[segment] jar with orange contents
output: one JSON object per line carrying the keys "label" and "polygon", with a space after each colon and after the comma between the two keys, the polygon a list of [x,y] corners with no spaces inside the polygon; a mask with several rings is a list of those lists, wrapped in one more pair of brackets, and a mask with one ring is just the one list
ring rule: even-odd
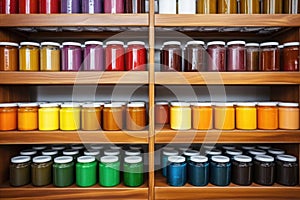
{"label": "jar with orange contents", "polygon": [[114,103],[110,104],[105,104],[103,110],[103,130],[110,131],[114,131],[121,130],[123,125],[123,115],[122,106],[121,104],[117,104]]}
{"label": "jar with orange contents", "polygon": [[226,130],[231,130],[235,128],[235,111],[234,104],[232,103],[216,103],[214,109],[214,117],[215,117],[214,121],[214,125],[215,129]]}
{"label": "jar with orange contents", "polygon": [[18,111],[18,130],[28,131],[32,130],[36,130],[38,127],[38,103],[21,103],[17,106],[19,106]]}
{"label": "jar with orange contents", "polygon": [[257,111],[258,123],[258,129],[271,130],[279,129],[278,128],[278,111],[277,102],[260,102],[262,103],[258,103]]}
{"label": "jar with orange contents", "polygon": [[192,108],[192,125],[193,129],[200,130],[207,130],[212,129],[213,121],[213,113],[212,104],[207,102],[203,102],[201,103],[193,103],[191,104]]}
{"label": "jar with orange contents", "polygon": [[126,128],[129,130],[141,130],[145,129],[146,123],[146,110],[145,105],[144,103],[134,102],[132,103],[127,104],[126,115]]}
{"label": "jar with orange contents", "polygon": [[17,127],[17,104],[15,103],[1,103],[0,106],[0,131],[4,131],[15,130]]}

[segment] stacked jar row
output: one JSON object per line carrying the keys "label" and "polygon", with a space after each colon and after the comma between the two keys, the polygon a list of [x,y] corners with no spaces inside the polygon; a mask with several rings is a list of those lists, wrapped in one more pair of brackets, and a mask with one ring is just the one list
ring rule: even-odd
{"label": "stacked jar row", "polygon": [[244,14],[279,14],[283,13],[290,14],[296,14],[300,11],[299,9],[298,0],[291,1],[289,0],[195,0],[159,0],[159,14],[196,14],[196,13],[203,14],[217,14],[215,13],[224,14],[235,14],[239,13]]}
{"label": "stacked jar row", "polygon": [[162,125],[170,124],[170,128],[176,130],[186,130],[190,129],[201,130],[217,129],[222,130],[233,130],[231,129],[252,130],[258,129],[267,130],[274,130],[278,129],[295,130],[299,129],[299,103],[293,103],[264,102],[256,103],[247,102],[235,103],[220,103],[196,102],[192,103],[182,102],[171,102],[169,107],[169,102],[156,102],[155,109],[155,124]]}
{"label": "stacked jar row", "polygon": [[125,186],[134,187],[141,186],[144,182],[143,170],[144,166],[141,152],[137,150],[129,150],[125,151],[124,159],[120,156],[120,150],[112,149],[104,150],[102,157],[99,150],[87,150],[82,154],[83,145],[78,145],[71,149],[61,150],[63,155],[59,155],[58,150],[54,149],[63,149],[66,147],[55,145],[52,149],[40,150],[41,155],[38,155],[36,150],[24,150],[19,153],[22,155],[11,158],[10,171],[10,184],[13,186],[22,186],[30,183],[34,186],[45,186],[53,183],[54,186],[59,187],[66,187],[76,183],[77,186],[82,187],[89,187],[95,185],[98,181],[101,186],[110,187],[116,186],[120,184],[120,173],[123,169],[123,182]]}
{"label": "stacked jar row", "polygon": [[78,130],[80,129],[90,131],[99,130],[101,129],[107,131],[116,131],[124,129],[137,131],[145,129],[147,123],[146,108],[145,102],[133,102],[126,104],[124,101],[119,103],[86,103],[81,106],[77,103],[65,103],[61,104],[53,103],[43,103],[39,105],[38,103],[20,103],[19,105],[15,103],[0,103],[0,131],[7,131],[14,130],[29,131],[33,130],[50,131],[59,130],[67,131]]}
{"label": "stacked jar row", "polygon": [[86,71],[133,71],[143,71],[147,70],[147,52],[144,41],[132,41],[127,43],[126,47],[122,41],[107,41],[105,47],[101,41],[87,41],[83,44],[76,42],[66,42],[62,43],[62,48],[59,43],[53,42],[42,42],[41,44],[34,42],[22,42],[19,44],[11,42],[0,42],[0,71],[50,71],[77,71],[81,70]]}
{"label": "stacked jar row", "polygon": [[34,14],[38,13],[45,14],[68,13],[87,13],[91,14],[98,13],[145,13],[145,0],[0,0],[0,14],[18,14],[16,13],[25,14]]}
{"label": "stacked jar row", "polygon": [[[196,71],[281,71],[299,71],[299,42],[291,42],[285,43],[280,47],[278,42],[268,42],[259,44],[257,43],[247,43],[244,41],[233,41],[227,42],[227,47],[225,41],[216,41],[208,42],[206,46],[203,41],[190,41],[185,46],[183,56],[182,53],[181,43],[177,41],[169,41],[164,43],[160,51],[161,71],[183,71],[187,72]],[[182,58],[184,58],[184,66],[182,69]]]}
{"label": "stacked jar row", "polygon": [[298,172],[299,168],[296,156],[283,154],[286,152],[279,149],[269,149],[267,154],[266,150],[255,149],[247,150],[248,146],[245,146],[244,151],[232,148],[235,146],[227,146],[222,150],[226,150],[223,152],[218,149],[206,149],[204,153],[207,156],[201,155],[199,151],[190,149],[183,152],[183,156],[179,156],[179,151],[170,149],[170,148],[163,150],[162,157],[162,163],[163,175],[167,177],[167,183],[172,186],[184,186],[187,182],[195,186],[206,186],[209,182],[214,185],[221,186],[227,186],[231,182],[238,185],[247,186],[252,184],[252,182],[262,185],[270,186],[276,183],[287,186],[296,186],[298,183]]}

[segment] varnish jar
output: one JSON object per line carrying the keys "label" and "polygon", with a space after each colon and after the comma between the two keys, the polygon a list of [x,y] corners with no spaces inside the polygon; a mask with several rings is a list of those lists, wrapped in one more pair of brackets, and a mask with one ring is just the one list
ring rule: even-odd
{"label": "varnish jar", "polygon": [[248,156],[240,155],[238,155],[233,157],[232,166],[232,172],[231,181],[235,184],[243,186],[247,186],[252,184],[253,171],[253,167],[252,158]]}
{"label": "varnish jar", "polygon": [[19,58],[18,53],[18,49],[19,45],[17,43],[9,42],[0,42],[0,71],[17,71],[19,66],[18,65],[18,60]]}
{"label": "varnish jar", "polygon": [[294,156],[288,155],[278,155],[276,158],[276,182],[282,185],[289,186],[294,186],[298,185],[299,181],[298,182],[299,172],[299,166],[297,160],[298,159]]}
{"label": "varnish jar", "polygon": [[268,155],[270,155],[274,157],[275,159],[278,155],[282,155],[285,154],[285,151],[281,149],[272,148],[267,150],[268,151]]}
{"label": "varnish jar", "polygon": [[191,129],[191,123],[192,125],[191,116],[191,108],[189,103],[181,102],[173,102],[171,103],[170,114],[170,125],[171,129],[180,130],[186,130]]}
{"label": "varnish jar", "polygon": [[40,45],[39,43],[31,42],[22,42],[20,43],[19,56],[19,70],[22,71],[38,71],[39,69],[39,63],[40,59],[39,56],[40,52],[39,49]]}
{"label": "varnish jar", "polygon": [[28,156],[17,156],[12,158],[11,157],[10,168],[10,177],[9,179],[10,185],[17,187],[25,185],[30,183],[30,173],[31,171],[30,166],[30,162],[31,158]]}
{"label": "varnish jar", "polygon": [[169,118],[170,112],[169,103],[167,102],[156,102],[155,105],[155,123],[159,125],[164,125],[169,124],[169,120],[170,116]]}
{"label": "varnish jar", "polygon": [[257,148],[263,150],[268,150],[272,148],[272,146],[270,145],[263,144],[261,145],[257,145]]}
{"label": "varnish jar", "polygon": [[230,160],[228,157],[224,156],[212,156],[210,166],[210,183],[217,186],[226,186],[230,184],[231,176],[231,165]]}
{"label": "varnish jar", "polygon": [[30,130],[34,130],[38,129],[38,103],[21,103],[17,106],[19,106],[18,111],[18,130],[28,131]]}
{"label": "varnish jar", "polygon": [[212,104],[210,103],[206,103],[202,102],[204,103],[193,103],[191,104],[192,108],[192,125],[193,129],[200,130],[207,130],[212,129],[213,125],[213,111]]}
{"label": "varnish jar", "polygon": [[175,0],[159,0],[158,5],[159,3],[159,14],[176,14],[177,12],[177,1]]}
{"label": "varnish jar", "polygon": [[208,42],[207,45],[207,50],[208,56],[207,61],[208,67],[208,71],[226,71],[226,51],[225,42],[221,41],[215,41],[211,42]]}
{"label": "varnish jar", "polygon": [[279,45],[278,42],[268,42],[260,44],[260,70],[263,71],[279,71],[280,69],[280,52],[278,46]]}
{"label": "varnish jar", "polygon": [[37,186],[44,186],[49,185],[52,181],[52,164],[53,164],[50,156],[36,156],[38,157],[34,157],[31,166],[31,177],[32,185]]}
{"label": "varnish jar", "polygon": [[109,13],[113,14],[120,13],[124,13],[124,0],[104,0],[104,13]]}
{"label": "varnish jar", "polygon": [[43,103],[45,104],[41,104],[38,112],[39,120],[38,119],[39,125],[39,130],[50,131],[59,129],[59,108],[57,104],[53,103]]}
{"label": "varnish jar", "polygon": [[129,103],[128,105],[127,103],[126,116],[126,126],[127,130],[133,130],[138,131],[136,130],[141,130],[145,129],[146,123],[146,109],[144,104],[140,103]]}
{"label": "varnish jar", "polygon": [[3,0],[1,1],[0,2],[0,13],[3,14],[17,14],[18,12],[19,7],[18,4],[19,0]]}
{"label": "varnish jar", "polygon": [[39,13],[48,14],[55,14],[60,13],[60,0],[40,0],[39,3]]}
{"label": "varnish jar", "polygon": [[183,152],[183,156],[185,157],[186,162],[188,162],[192,156],[199,156],[200,154],[200,152],[196,150],[191,149],[187,149],[187,150]]}
{"label": "varnish jar", "polygon": [[298,11],[300,3],[298,0],[283,0],[283,10],[285,14],[298,14],[299,10]]}
{"label": "varnish jar", "polygon": [[85,42],[84,55],[83,62],[85,71],[104,71],[104,52],[103,43],[99,41],[87,41]]}
{"label": "varnish jar", "polygon": [[110,41],[106,43],[105,55],[106,57],[106,71],[124,71],[125,67],[125,55],[124,42],[120,41]]}
{"label": "varnish jar", "polygon": [[181,71],[181,65],[182,67],[181,59],[182,51],[181,47],[181,43],[177,41],[170,41],[164,43],[162,48],[161,63],[161,71]]}
{"label": "varnish jar", "polygon": [[102,13],[102,0],[82,0],[82,13],[90,13],[88,14]]}
{"label": "varnish jar", "polygon": [[124,170],[123,176],[124,175],[123,179],[125,187],[126,186],[133,187],[137,187],[143,184],[144,182],[144,176],[143,172],[144,166],[143,160],[141,156],[128,156],[124,158],[123,170]]}
{"label": "varnish jar", "polygon": [[127,43],[126,56],[125,61],[126,59],[126,70],[129,71],[146,71],[147,69],[147,51],[145,47],[145,43],[141,41],[132,41]]}
{"label": "varnish jar", "polygon": [[208,184],[209,180],[209,165],[208,158],[204,156],[192,156],[189,161],[188,164],[188,181],[191,185],[196,186],[205,186]]}
{"label": "varnish jar", "polygon": [[217,14],[217,0],[197,0],[197,13],[200,14]]}
{"label": "varnish jar", "polygon": [[71,149],[67,149],[63,151],[63,155],[66,156],[71,156],[75,162],[76,160],[77,162],[77,159],[80,155],[79,150]]}
{"label": "varnish jar", "polygon": [[32,159],[34,157],[38,155],[38,154],[37,150],[31,149],[26,149],[21,151],[20,150],[20,155],[23,156],[28,156]]}
{"label": "varnish jar", "polygon": [[101,156],[101,161],[99,164],[99,183],[101,186],[108,187],[112,187],[118,185],[120,182],[120,162],[118,157],[116,156],[103,156],[102,158]]}
{"label": "varnish jar", "polygon": [[259,69],[259,50],[260,52],[259,46],[261,46],[257,43],[248,43],[244,46],[246,46],[246,65],[247,71],[258,71]]}
{"label": "varnish jar", "polygon": [[77,42],[66,42],[62,43],[62,71],[79,71],[82,63],[82,57],[81,44]]}
{"label": "varnish jar", "polygon": [[234,156],[242,155],[244,153],[240,150],[236,149],[231,149],[229,150],[230,149],[226,150],[225,155],[228,156],[231,160],[235,157]]}
{"label": "varnish jar", "polygon": [[236,108],[236,128],[239,129],[249,130],[253,130],[257,128],[257,114],[256,103],[237,103]]}
{"label": "varnish jar", "polygon": [[75,103],[65,103],[61,105],[60,114],[60,130],[70,131],[73,130],[79,130],[80,128],[80,105]]}
{"label": "varnish jar", "polygon": [[171,156],[178,156],[179,152],[176,150],[163,150],[162,153],[161,160],[162,174],[165,178],[167,175],[167,170],[168,162],[168,158]]}
{"label": "varnish jar", "polygon": [[43,71],[60,71],[60,44],[55,42],[43,42],[41,43],[40,56],[40,70]]}
{"label": "varnish jar", "polygon": [[214,128],[216,129],[227,130],[231,130],[235,128],[235,109],[233,103],[216,103],[214,109]]}
{"label": "varnish jar", "polygon": [[45,150],[44,150],[40,153],[44,156],[49,156],[53,159],[52,160],[54,160],[54,158],[58,156],[58,151],[56,150],[51,149],[47,149]]}
{"label": "varnish jar", "polygon": [[54,159],[53,170],[53,185],[57,187],[67,187],[73,184],[74,183],[74,179],[75,165],[71,156],[61,156]]}
{"label": "varnish jar", "polygon": [[218,0],[218,13],[221,14],[236,14],[238,10],[238,7],[237,0]]}
{"label": "varnish jar", "polygon": [[172,156],[168,157],[167,176],[167,184],[171,186],[177,186],[175,187],[183,186],[186,184],[187,180],[187,164],[185,160],[185,157],[181,156]]}
{"label": "varnish jar", "polygon": [[265,155],[268,153],[264,150],[258,149],[251,149],[253,150],[249,150],[247,154],[253,158],[254,158],[259,155]]}
{"label": "varnish jar", "polygon": [[283,53],[283,70],[286,71],[299,71],[299,63],[300,59],[299,52],[300,43],[298,42],[290,42],[284,44]]}
{"label": "varnish jar", "polygon": [[295,130],[299,129],[299,104],[297,103],[279,103],[279,127],[280,129]]}
{"label": "varnish jar", "polygon": [[15,130],[17,127],[17,104],[13,103],[0,103],[0,131],[6,131]]}
{"label": "varnish jar", "polygon": [[210,161],[211,159],[211,157],[214,156],[222,155],[222,151],[218,149],[214,148],[210,149],[206,149],[205,151],[205,155],[209,158]]}
{"label": "varnish jar", "polygon": [[246,71],[246,54],[245,41],[231,41],[227,43],[227,71]]}
{"label": "varnish jar", "polygon": [[260,10],[261,0],[240,0],[240,13],[245,14],[260,14]]}
{"label": "varnish jar", "polygon": [[118,104],[105,104],[103,110],[103,130],[112,131],[121,130],[123,125],[123,118],[122,105]]}
{"label": "varnish jar", "polygon": [[283,1],[287,1],[285,0],[263,0],[263,13],[266,14],[281,14],[283,10]]}
{"label": "varnish jar", "polygon": [[61,13],[69,13],[67,14],[76,13],[80,13],[81,11],[81,0],[61,0]]}
{"label": "varnish jar", "polygon": [[133,13],[135,14],[140,13],[145,13],[145,0],[125,0],[125,13]]}
{"label": "varnish jar", "polygon": [[89,104],[84,104],[82,105],[81,114],[81,126],[82,130],[99,130],[101,126],[100,127],[101,122],[102,110],[103,108],[98,105],[100,104],[92,103],[87,103]]}
{"label": "varnish jar", "polygon": [[205,43],[202,41],[189,41],[186,46],[185,51],[185,63],[184,70],[185,72],[200,71],[206,71],[205,68],[205,56],[206,52],[205,47]]}
{"label": "varnish jar", "polygon": [[39,4],[38,0],[19,0],[19,14],[34,14],[38,13],[39,9]]}
{"label": "varnish jar", "polygon": [[264,103],[258,103],[257,112],[258,123],[257,125],[258,129],[273,130],[278,129],[278,110],[277,103],[273,102],[266,102]]}
{"label": "varnish jar", "polygon": [[94,156],[81,156],[77,158],[76,169],[76,185],[80,187],[88,187],[92,186],[96,184],[97,176],[97,162]]}
{"label": "varnish jar", "polygon": [[264,155],[259,155],[261,156],[256,156],[254,160],[254,182],[261,185],[271,186],[272,185],[275,183],[275,164],[274,159],[272,156]]}
{"label": "varnish jar", "polygon": [[194,0],[178,0],[178,14],[196,14],[196,1]]}

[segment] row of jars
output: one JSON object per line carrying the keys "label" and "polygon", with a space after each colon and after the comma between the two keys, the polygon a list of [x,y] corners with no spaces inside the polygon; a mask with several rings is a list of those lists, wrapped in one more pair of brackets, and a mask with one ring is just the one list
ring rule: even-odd
{"label": "row of jars", "polygon": [[[202,41],[190,41],[186,44],[182,54],[181,42],[177,41],[169,41],[164,43],[160,51],[160,57],[161,71],[184,71],[188,72],[193,71],[281,71],[299,71],[299,52],[300,42],[288,42],[280,46],[278,42],[252,43],[247,43],[244,41],[230,41],[226,43],[223,41],[211,41],[206,44]],[[182,64],[182,58],[184,58],[184,62]]]}
{"label": "row of jars", "polygon": [[298,0],[244,0],[158,0],[159,8],[159,14],[197,14],[195,13],[203,14],[234,14],[238,13],[245,14],[279,14],[283,13],[290,14],[296,14],[300,11],[299,7]]}
{"label": "row of jars", "polygon": [[258,129],[267,130],[274,130],[278,129],[293,130],[299,129],[299,103],[275,102],[261,102],[257,103],[253,102],[228,103],[191,102],[193,103],[181,102],[171,102],[170,104],[167,102],[156,102],[155,107],[155,124],[162,125],[170,124],[170,128],[176,130],[186,130],[190,129],[201,130],[217,129],[222,130],[233,130],[231,129],[252,130]]}
{"label": "row of jars", "polygon": [[18,13],[23,14],[33,14],[40,13],[45,14],[68,13],[87,13],[91,14],[98,13],[145,13],[145,0],[0,0],[0,14],[14,14]]}
{"label": "row of jars", "polygon": [[126,47],[122,41],[108,41],[104,46],[102,41],[87,41],[83,44],[76,42],[65,42],[61,44],[54,42],[42,42],[41,44],[34,42],[22,42],[19,44],[11,42],[0,42],[0,71],[50,71],[77,71],[81,70],[86,71],[132,71],[143,71],[147,70],[147,50],[143,41],[129,41]]}
{"label": "row of jars", "polygon": [[81,105],[77,103],[64,103],[60,104],[56,103],[44,103],[40,104],[36,103],[0,103],[0,130],[3,131],[15,130],[28,131],[34,130],[49,131],[59,130],[69,131],[82,129],[91,131],[96,130],[115,131],[123,129],[132,130],[141,130],[145,129],[147,123],[146,108],[145,102],[131,102],[126,105],[126,102],[114,103],[88,103]]}

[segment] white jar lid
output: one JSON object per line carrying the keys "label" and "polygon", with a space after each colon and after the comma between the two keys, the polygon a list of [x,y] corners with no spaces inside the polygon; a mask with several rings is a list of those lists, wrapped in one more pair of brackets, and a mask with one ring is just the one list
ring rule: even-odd
{"label": "white jar lid", "polygon": [[247,163],[252,162],[252,158],[249,156],[241,155],[237,155],[233,157],[233,159],[239,162]]}
{"label": "white jar lid", "polygon": [[74,149],[68,149],[63,151],[63,155],[71,156],[79,154],[79,151]]}
{"label": "white jar lid", "polygon": [[22,42],[21,41],[20,46],[35,46],[40,47],[40,44],[35,42]]}
{"label": "white jar lid", "polygon": [[258,43],[246,43],[246,45],[244,46],[249,47],[259,47],[261,45]]}
{"label": "white jar lid", "polygon": [[260,45],[261,47],[270,46],[277,46],[280,44],[277,42],[264,42],[266,43],[261,43]]}
{"label": "white jar lid", "polygon": [[210,102],[195,102],[191,103],[191,106],[200,107],[208,107],[212,106],[212,103]]}
{"label": "white jar lid", "polygon": [[107,108],[118,108],[122,107],[122,105],[117,103],[113,103],[109,104],[104,104],[104,107]]}
{"label": "white jar lid", "polygon": [[131,41],[127,43],[127,46],[132,45],[141,45],[145,46],[145,42],[141,41]]}
{"label": "white jar lid", "polygon": [[188,150],[192,150],[192,148],[188,147],[179,147],[179,150],[183,152],[187,151]]}
{"label": "white jar lid", "polygon": [[242,107],[255,107],[256,106],[256,102],[239,102],[235,104],[237,105],[235,106]]}
{"label": "white jar lid", "polygon": [[69,156],[61,156],[59,157],[58,157],[54,159],[54,163],[63,164],[69,163],[73,161],[73,157]]}
{"label": "white jar lid", "polygon": [[222,149],[227,150],[235,150],[236,148],[236,146],[232,145],[222,145]]}
{"label": "white jar lid", "polygon": [[32,149],[37,150],[37,151],[46,149],[48,147],[45,145],[42,145],[38,146],[33,146]]}
{"label": "white jar lid", "polygon": [[3,107],[1,108],[6,107],[16,107],[19,105],[16,103],[0,103],[0,107]]}
{"label": "white jar lid", "polygon": [[104,146],[99,144],[91,144],[90,147],[91,149],[96,150],[100,150],[104,148]]}
{"label": "white jar lid", "polygon": [[178,107],[189,107],[190,105],[190,103],[184,102],[171,102],[171,106]]}
{"label": "white jar lid", "polygon": [[186,152],[185,150],[183,154],[186,156],[196,156],[200,155],[200,152],[195,150],[187,150]]}
{"label": "white jar lid", "polygon": [[164,148],[163,153],[163,155],[168,156],[178,156],[179,154],[180,153],[176,150],[165,150]]}
{"label": "white jar lid", "polygon": [[116,102],[111,102],[111,104],[118,104],[124,106],[128,103],[125,101],[114,101]]}
{"label": "white jar lid", "polygon": [[278,155],[285,154],[285,151],[281,149],[271,148],[273,149],[269,149],[268,152],[269,153],[274,155]]}
{"label": "white jar lid", "polygon": [[159,101],[154,103],[156,104],[154,105],[163,105],[161,106],[165,105],[169,105],[170,104],[166,101]]}
{"label": "white jar lid", "polygon": [[51,157],[49,156],[38,156],[33,158],[33,163],[45,163],[51,161]]}
{"label": "white jar lid", "polygon": [[171,146],[165,146],[161,149],[164,151],[176,150],[175,149],[175,147]]}
{"label": "white jar lid", "polygon": [[51,108],[60,106],[56,103],[45,103],[38,105],[42,108]]}
{"label": "white jar lid", "polygon": [[84,108],[96,108],[102,106],[98,103],[86,103],[81,106]]}
{"label": "white jar lid", "polygon": [[136,145],[131,145],[130,144],[129,149],[133,150],[137,150],[142,151],[143,147],[142,149],[142,146]]}
{"label": "white jar lid", "polygon": [[168,156],[168,161],[172,163],[181,163],[185,162],[185,157],[181,156],[170,156],[169,158]]}
{"label": "white jar lid", "polygon": [[126,150],[125,153],[126,156],[137,156],[141,155],[141,152],[138,150]]}
{"label": "white jar lid", "polygon": [[29,162],[31,158],[28,156],[15,156],[17,157],[12,157],[11,159],[11,163],[15,163],[16,164]]}
{"label": "white jar lid", "polygon": [[107,43],[106,41],[106,46],[109,45],[124,45],[124,42],[120,41],[108,41]]}
{"label": "white jar lid", "polygon": [[60,47],[60,44],[56,42],[43,42],[42,41],[41,46],[55,46]]}
{"label": "white jar lid", "polygon": [[72,146],[71,144],[71,149],[80,150],[84,149],[84,145],[80,144],[73,144]]}
{"label": "white jar lid", "polygon": [[210,149],[215,149],[215,145],[211,144],[204,144],[201,146],[205,149],[212,150]]}
{"label": "white jar lid", "polygon": [[222,153],[222,151],[218,149],[209,149],[211,150],[208,149],[204,151],[206,152],[204,153],[211,155],[221,155]]}
{"label": "white jar lid", "polygon": [[95,161],[95,157],[93,156],[81,156],[77,158],[77,162],[82,163],[87,163],[94,162]]}
{"label": "white jar lid", "polygon": [[279,103],[278,106],[283,107],[299,107],[299,104],[297,103],[287,103],[281,102],[283,103]]}
{"label": "white jar lid", "polygon": [[298,159],[294,156],[290,155],[278,155],[276,158],[281,161],[288,162],[296,162],[297,160]]}
{"label": "white jar lid", "polygon": [[56,150],[64,150],[66,147],[63,145],[52,145],[51,149]]}
{"label": "white jar lid", "polygon": [[0,42],[0,46],[11,46],[18,47],[19,46],[18,43],[10,42]]}
{"label": "white jar lid", "polygon": [[81,43],[77,42],[63,42],[62,45],[65,46],[77,46],[81,47],[82,46]]}
{"label": "white jar lid", "polygon": [[98,107],[103,106],[104,106],[105,103],[103,102],[94,102],[93,104],[97,105]]}
{"label": "white jar lid", "polygon": [[240,147],[244,150],[250,150],[255,149],[255,146],[249,145],[244,145]]}
{"label": "white jar lid", "polygon": [[31,156],[37,154],[37,151],[32,149],[24,149],[26,150],[22,150],[20,153],[20,155],[25,156]]}
{"label": "white jar lid", "polygon": [[187,42],[186,46],[189,45],[205,45],[205,42],[203,41],[190,41],[188,42]]}
{"label": "white jar lid", "polygon": [[168,41],[166,42],[165,43],[164,41],[163,46],[170,45],[179,45],[180,47],[181,43],[182,42],[176,41]]}
{"label": "white jar lid", "polygon": [[132,107],[130,108],[134,107],[136,108],[139,107],[145,107],[145,104],[143,103],[134,102],[132,103],[127,104],[127,107]]}
{"label": "white jar lid", "polygon": [[80,104],[76,103],[63,103],[62,105],[61,103],[61,108],[76,108],[80,107]]}
{"label": "white jar lid", "polygon": [[194,162],[201,163],[208,162],[208,157],[204,156],[193,156],[189,159]]}
{"label": "white jar lid", "polygon": [[18,106],[21,107],[37,107],[39,104],[35,102],[30,102],[32,103],[19,103]]}
{"label": "white jar lid", "polygon": [[98,156],[100,153],[100,151],[96,150],[86,150],[88,151],[84,151],[84,155],[87,156]]}
{"label": "white jar lid", "polygon": [[253,155],[265,155],[267,152],[263,150],[257,149],[251,149],[253,150],[249,150],[249,153]]}
{"label": "white jar lid", "polygon": [[226,154],[237,156],[235,155],[242,155],[243,152],[237,149],[233,149],[231,150],[226,150]]}
{"label": "white jar lid", "polygon": [[215,103],[214,105],[217,107],[233,107],[234,105],[234,103],[229,103],[224,102],[220,103]]}
{"label": "white jar lid", "polygon": [[271,148],[271,146],[269,145],[257,145],[257,148],[264,150],[272,149]]}
{"label": "white jar lid", "polygon": [[120,146],[114,146],[116,145],[108,147],[113,150],[122,150],[122,147]]}
{"label": "white jar lid", "polygon": [[274,157],[266,155],[258,155],[254,157],[256,158],[255,159],[262,162],[274,162]]}
{"label": "white jar lid", "polygon": [[42,155],[45,156],[51,156],[59,154],[58,153],[58,151],[56,150],[49,149],[47,150],[42,151]]}
{"label": "white jar lid", "polygon": [[212,156],[211,159],[212,161],[220,163],[226,163],[230,161],[229,157],[225,156]]}
{"label": "white jar lid", "polygon": [[287,42],[289,43],[284,43],[283,46],[286,47],[295,46],[299,46],[300,44],[299,42]]}
{"label": "white jar lid", "polygon": [[276,102],[260,102],[256,105],[261,106],[268,106],[275,107],[279,104]]}
{"label": "white jar lid", "polygon": [[116,156],[104,156],[100,158],[100,162],[103,163],[113,163],[118,161],[120,159]]}
{"label": "white jar lid", "polygon": [[109,149],[110,150],[105,150],[104,153],[104,155],[109,156],[119,156],[120,155],[120,151],[119,150],[115,150]]}
{"label": "white jar lid", "polygon": [[229,41],[228,43],[227,41],[227,46],[234,45],[244,45],[247,43],[244,41]]}
{"label": "white jar lid", "polygon": [[212,42],[208,42],[207,45],[207,46],[216,45],[220,45],[225,46],[226,43],[223,41],[210,41]]}
{"label": "white jar lid", "polygon": [[133,164],[142,162],[142,157],[140,156],[128,156],[124,158],[124,162],[127,163]]}
{"label": "white jar lid", "polygon": [[99,41],[87,41],[83,44],[88,45],[103,45],[103,42]]}

